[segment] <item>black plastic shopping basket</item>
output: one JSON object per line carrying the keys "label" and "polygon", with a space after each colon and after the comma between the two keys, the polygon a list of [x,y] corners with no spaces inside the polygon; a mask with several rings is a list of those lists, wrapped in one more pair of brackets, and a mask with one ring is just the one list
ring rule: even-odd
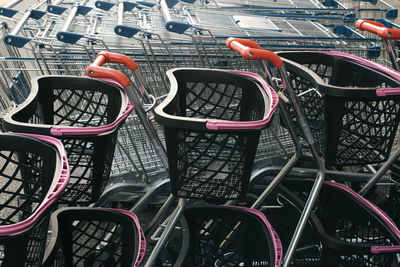
{"label": "black plastic shopping basket", "polygon": [[210,201],[221,201],[240,198],[245,196],[261,129],[267,125],[277,106],[277,95],[272,89],[267,92],[259,83],[237,73],[219,70],[181,68],[167,71],[171,84],[170,92],[167,97],[155,110],[155,119],[164,126],[170,172],[172,192],[175,196],[186,198],[197,198]]}
{"label": "black plastic shopping basket", "polygon": [[43,76],[33,79],[31,93],[21,105],[3,118],[3,128],[8,131],[40,134],[52,136],[61,139],[67,152],[68,158],[71,168],[71,179],[66,192],[60,201],[72,205],[87,205],[96,201],[102,192],[108,181],[117,137],[118,128],[133,109],[122,89],[100,80],[85,77],[67,76]]}
{"label": "black plastic shopping basket", "polygon": [[45,256],[44,266],[107,266],[136,267],[140,266],[144,258],[146,251],[146,241],[138,219],[133,213],[124,210],[100,208],[69,207],[60,209],[53,213],[51,217],[52,229],[52,234]]}
{"label": "black plastic shopping basket", "polygon": [[[361,165],[379,163],[386,161],[390,154],[400,119],[400,96],[398,88],[400,87],[400,75],[392,70],[379,64],[350,55],[336,52],[281,52],[277,54],[284,58],[285,65],[291,82],[300,102],[313,134],[319,146],[320,151],[326,159],[328,165],[340,167],[342,166]],[[308,70],[313,71],[312,75]]]}
{"label": "black plastic shopping basket", "polygon": [[60,198],[69,181],[69,167],[63,146],[59,140],[47,136],[8,134],[0,134],[0,252],[1,266],[41,266],[46,244],[51,206]]}
{"label": "black plastic shopping basket", "polygon": [[184,266],[279,266],[282,259],[282,246],[279,238],[265,217],[265,215],[259,211],[249,208],[230,206],[201,206],[187,209],[184,214],[187,220],[189,228],[189,242],[188,251],[184,260]]}
{"label": "black plastic shopping basket", "polygon": [[[381,210],[375,205],[359,195],[346,186],[338,183],[329,182],[325,182],[321,190],[321,193],[314,209],[314,215],[310,217],[313,224],[320,237],[322,243],[321,260],[322,266],[369,266],[373,267],[392,266],[399,266],[398,254],[400,251],[400,231],[392,220]],[[304,202],[307,193],[311,188],[314,182],[313,180],[291,180],[283,183],[287,188],[296,193],[299,198]]]}
{"label": "black plastic shopping basket", "polygon": [[[171,86],[169,94],[155,110],[155,119],[164,126],[169,166],[172,194],[181,198],[190,198],[213,202],[223,202],[227,200],[244,198],[247,192],[247,188],[261,130],[268,125],[277,107],[279,97],[259,75],[247,72],[188,68],[171,69],[167,73]],[[190,240],[183,262],[184,266],[236,266],[242,264],[262,264],[262,266],[279,266],[282,259],[282,249],[280,240],[264,216],[254,210],[235,207],[222,207],[210,205],[206,207],[192,207],[185,211],[186,202],[181,199],[171,218],[177,218],[182,210],[189,222]],[[249,250],[234,246],[240,243],[247,244],[253,241],[262,251],[262,255]],[[149,266],[162,245],[163,240],[157,244],[146,265]],[[172,229],[169,223],[166,228]]]}

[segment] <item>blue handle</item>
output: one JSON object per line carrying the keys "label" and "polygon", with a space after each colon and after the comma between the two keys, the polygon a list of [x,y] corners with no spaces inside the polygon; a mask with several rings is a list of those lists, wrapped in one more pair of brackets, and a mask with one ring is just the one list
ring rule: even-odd
{"label": "blue handle", "polygon": [[362,2],[367,2],[375,5],[377,2],[377,0],[362,0]]}
{"label": "blue handle", "polygon": [[124,11],[130,11],[135,8],[139,6],[138,5],[137,3],[127,2],[129,1],[125,1],[123,2],[124,6]]}
{"label": "blue handle", "polygon": [[50,13],[54,14],[59,15],[63,14],[67,9],[66,7],[63,7],[55,5],[48,5],[47,7],[47,11]]}
{"label": "blue handle", "polygon": [[78,14],[85,15],[93,9],[91,7],[79,5],[78,8]]}
{"label": "blue handle", "polygon": [[36,19],[37,20],[42,18],[46,13],[47,12],[39,10],[34,9],[30,10],[31,14],[30,13],[30,18]]}
{"label": "blue handle", "polygon": [[398,16],[398,9],[396,8],[391,8],[386,14],[386,18],[391,19],[396,19]]}
{"label": "blue handle", "polygon": [[10,18],[12,18],[15,14],[19,12],[20,11],[9,8],[4,7],[0,7],[0,15]]}
{"label": "blue handle", "polygon": [[115,7],[115,3],[108,2],[104,1],[99,1],[99,0],[95,2],[95,5],[96,7],[105,11],[109,11],[114,5]]}
{"label": "blue handle", "polygon": [[338,25],[334,28],[333,32],[336,34],[343,35],[347,37],[351,37],[351,36],[354,32],[351,28],[345,25]]}
{"label": "blue handle", "polygon": [[131,38],[137,33],[142,30],[139,28],[128,26],[122,25],[118,25],[114,27],[114,32],[119,35],[129,38]]}
{"label": "blue handle", "polygon": [[379,58],[380,56],[381,51],[381,47],[377,44],[373,42],[371,42],[369,47],[367,51],[367,57],[370,58]]}
{"label": "blue handle", "polygon": [[336,0],[326,0],[323,4],[324,6],[329,7],[336,7],[334,8],[338,7],[338,4]]}
{"label": "blue handle", "polygon": [[61,31],[59,32],[58,32],[56,36],[59,41],[71,44],[74,44],[81,39],[84,35],[75,33]]}
{"label": "blue handle", "polygon": [[27,43],[31,40],[31,38],[23,37],[16,35],[6,34],[4,37],[4,41],[6,44],[20,48],[21,48]]}
{"label": "blue handle", "polygon": [[151,8],[155,6],[156,4],[144,1],[136,1],[137,4],[144,6],[149,7]]}
{"label": "blue handle", "polygon": [[376,19],[376,21],[382,23],[385,27],[390,28],[392,28],[393,27],[393,23],[385,19]]}
{"label": "blue handle", "polygon": [[185,31],[193,25],[185,23],[184,23],[172,21],[168,21],[165,26],[167,27],[165,28],[169,31],[181,34],[185,32]]}
{"label": "blue handle", "polygon": [[178,3],[180,2],[177,0],[165,0],[166,4],[167,4],[168,8],[172,8],[173,7]]}
{"label": "blue handle", "polygon": [[181,2],[188,3],[188,4],[192,4],[196,2],[196,0],[181,0]]}

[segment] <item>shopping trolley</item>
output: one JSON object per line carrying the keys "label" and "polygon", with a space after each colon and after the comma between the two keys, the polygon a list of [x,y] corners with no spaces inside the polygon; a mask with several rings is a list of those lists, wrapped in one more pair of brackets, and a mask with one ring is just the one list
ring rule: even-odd
{"label": "shopping trolley", "polygon": [[[324,163],[317,148],[312,131],[308,126],[306,118],[302,114],[301,106],[296,103],[297,99],[291,87],[301,87],[304,83],[298,83],[299,79],[291,79],[291,66],[286,63],[290,60],[281,61],[281,58],[269,51],[262,50],[257,44],[250,40],[230,38],[227,42],[227,46],[237,51],[246,59],[263,60],[268,60],[272,62],[279,72],[279,76],[282,80],[282,85],[289,97],[282,97],[292,103],[296,118],[304,137],[307,141],[318,167],[317,179],[312,181],[284,182],[284,186],[291,185],[290,189],[296,193],[298,201],[294,199],[288,203],[299,202],[303,210],[298,225],[288,246],[288,251],[284,259],[284,266],[289,266],[293,260],[300,260],[294,256],[296,247],[300,241],[301,235],[309,222],[316,229],[322,246],[321,260],[324,266],[347,266],[353,264],[362,264],[362,266],[387,266],[391,264],[397,264],[397,257],[399,237],[399,231],[395,225],[383,211],[346,187],[339,184],[324,182],[325,170]],[[251,207],[260,207],[277,188],[283,177],[277,176]],[[341,199],[346,199],[349,206],[359,207],[369,215],[361,215],[369,218],[361,220],[355,213],[355,209],[343,210],[344,205],[334,205]],[[318,88],[319,80],[313,80],[318,77],[312,74],[309,69],[296,65],[304,70],[300,77]],[[275,73],[267,69],[267,64],[262,64],[266,76],[273,82],[270,73]],[[288,73],[284,67],[288,65]],[[317,218],[310,214],[318,214]],[[376,251],[375,247],[382,247]],[[278,88],[279,84],[273,83]],[[321,251],[316,251],[317,256]],[[277,228],[278,235],[281,232]],[[381,254],[385,251],[389,254]],[[283,243],[285,246],[286,236]],[[372,236],[373,232],[377,236]],[[313,257],[309,255],[305,257]]]}
{"label": "shopping trolley", "polygon": [[[289,78],[297,83],[295,89],[312,132],[318,144],[321,155],[325,157],[327,165],[339,167],[371,164],[385,162],[389,157],[399,122],[398,110],[400,97],[395,93],[388,93],[399,86],[399,76],[391,75],[391,70],[379,64],[354,56],[337,52],[280,52],[279,55],[290,60],[285,63],[289,73]],[[302,69],[291,62],[295,62],[307,67],[320,77],[317,88],[313,87],[306,79],[302,78]]]}
{"label": "shopping trolley", "polygon": [[0,237],[1,249],[1,261],[3,266],[41,266],[47,240],[50,212],[53,206],[61,196],[68,183],[70,171],[63,145],[57,140],[46,136],[14,134],[0,134],[0,143],[1,215]]}
{"label": "shopping trolley", "polygon": [[106,82],[85,77],[67,76],[44,76],[34,79],[31,93],[24,103],[3,117],[3,128],[8,131],[41,134],[56,137],[62,141],[66,149],[71,168],[71,178],[65,193],[59,202],[71,205],[87,205],[96,201],[100,196],[108,181],[117,137],[118,129],[133,109],[122,90]]}
{"label": "shopping trolley", "polygon": [[[176,74],[180,73],[179,79],[185,79],[190,85],[190,78],[193,91],[192,95],[186,98],[192,109],[185,111],[186,116],[198,117],[192,121],[182,116],[175,119],[170,115],[155,113],[157,119],[163,123],[172,124],[174,133],[166,132],[167,149],[170,174],[176,176],[170,180],[173,194],[177,196],[205,199],[214,201],[241,197],[246,189],[246,180],[241,177],[249,176],[260,129],[250,131],[248,125],[257,124],[258,129],[268,122],[276,105],[276,97],[272,98],[272,93],[268,94],[264,93],[258,85],[240,76],[223,71],[213,71],[205,69],[176,69]],[[170,233],[183,211],[186,201],[181,199],[178,207],[170,219],[146,265],[151,266],[167,240]],[[95,77],[104,73],[111,73],[90,67],[87,74]],[[251,107],[242,108],[251,102],[250,95],[260,95],[260,100],[256,103],[252,102]],[[126,78],[118,74],[114,76],[123,85]],[[178,84],[175,79],[170,81],[174,86],[172,92],[176,93]],[[175,97],[172,93],[164,101],[164,106]],[[235,125],[245,130],[236,133]],[[206,83],[210,85],[202,87],[205,92],[201,92],[201,83]],[[181,130],[175,127],[186,127],[181,134],[176,132]],[[210,94],[212,89],[216,90],[214,97]],[[200,103],[196,103],[196,92]],[[180,139],[181,144],[177,144],[176,138]],[[172,80],[172,70],[169,74]],[[238,110],[237,105],[243,106]],[[160,112],[163,107],[158,106]],[[163,109],[169,110],[173,106]],[[226,120],[217,120],[222,117]],[[216,130],[207,130],[208,127]],[[193,174],[191,180],[189,173]],[[196,105],[199,109],[196,113]],[[208,116],[212,120],[206,120]],[[221,127],[225,130],[219,131]],[[246,90],[241,89],[246,86]],[[232,120],[242,120],[236,122]],[[182,148],[177,150],[177,146]],[[265,260],[269,262],[269,257]]]}
{"label": "shopping trolley", "polygon": [[141,266],[146,250],[146,243],[143,232],[140,226],[138,218],[134,214],[124,210],[100,208],[78,208],[62,208],[53,213],[51,217],[52,233],[46,253],[43,266],[62,266],[66,265],[71,266],[124,266],[128,267],[137,266]]}

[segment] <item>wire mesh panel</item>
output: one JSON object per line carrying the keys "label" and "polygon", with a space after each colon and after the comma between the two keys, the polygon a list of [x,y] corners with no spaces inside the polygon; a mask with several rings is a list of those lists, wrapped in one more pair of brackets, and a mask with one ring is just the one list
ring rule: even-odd
{"label": "wire mesh panel", "polygon": [[[60,195],[68,180],[68,165],[55,148],[51,145],[36,139],[17,135],[1,134],[0,139],[0,246],[1,255],[0,260],[3,266],[40,266],[44,255],[49,224],[50,209],[51,205]],[[60,167],[61,164],[67,165]]]}
{"label": "wire mesh panel", "polygon": [[[346,59],[345,54],[333,54],[321,52],[291,52],[279,54],[294,61],[285,61],[293,87],[296,91],[313,134],[319,146],[320,151],[326,158],[328,164],[338,166],[360,165],[383,162],[387,159],[390,153],[396,133],[399,121],[399,102],[400,98],[396,95],[378,96],[377,89],[384,88],[395,88],[399,86],[399,79],[379,69],[383,67],[365,60],[357,61],[359,58],[349,56]],[[300,65],[295,65],[294,60],[315,72],[318,76],[307,75]]]}
{"label": "wire mesh panel", "polygon": [[[168,73],[172,85],[170,94],[163,103],[155,109],[156,119],[164,125],[170,169],[171,181],[173,194],[181,197],[198,198],[211,200],[224,199],[235,199],[244,196],[258,141],[260,129],[252,126],[254,122],[263,120],[272,115],[271,111],[276,109],[276,99],[267,98],[260,86],[256,83],[243,77],[230,72],[204,69],[174,69]],[[247,124],[242,128],[235,128],[235,124]],[[218,126],[221,121],[224,126]]]}
{"label": "wire mesh panel", "polygon": [[249,210],[236,207],[220,207],[195,207],[187,209],[184,214],[188,221],[190,236],[189,247],[188,252],[185,258],[184,266],[279,266],[282,258],[282,249],[279,239],[270,225],[259,213],[251,213]]}
{"label": "wire mesh panel", "polygon": [[66,149],[71,168],[71,178],[67,189],[61,201],[70,204],[86,205],[95,202],[108,182],[117,136],[117,130],[133,107],[128,105],[126,97],[120,89],[104,82],[84,77],[66,76],[44,76],[35,80],[31,96],[20,107],[4,117],[4,129],[17,132],[38,133],[54,136],[60,138]]}
{"label": "wire mesh panel", "polygon": [[146,246],[144,235],[137,218],[134,214],[125,211],[108,209],[70,208],[66,208],[58,211],[52,215],[52,222],[54,234],[52,234],[44,266],[122,266],[124,267],[139,266],[145,254]]}

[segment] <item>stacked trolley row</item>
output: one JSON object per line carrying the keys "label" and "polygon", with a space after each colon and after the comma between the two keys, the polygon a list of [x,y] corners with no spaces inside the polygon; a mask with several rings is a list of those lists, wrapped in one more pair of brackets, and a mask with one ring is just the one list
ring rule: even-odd
{"label": "stacked trolley row", "polygon": [[[224,27],[216,27],[213,29],[212,25],[197,23],[183,25],[186,29],[186,38],[181,37],[164,30],[164,23],[158,26],[153,24],[153,18],[161,17],[159,12],[150,11],[137,14],[144,22],[151,22],[150,28],[139,29],[141,34],[135,38],[136,45],[129,44],[126,47],[125,44],[130,43],[132,39],[124,40],[124,52],[136,59],[136,57],[140,58],[144,64],[144,77],[148,78],[154,85],[150,86],[151,89],[161,90],[153,92],[158,96],[163,95],[167,89],[168,83],[163,76],[166,68],[183,64],[204,66],[205,62],[211,68],[220,67],[225,68],[232,65],[236,68],[241,68],[236,57],[231,54],[227,53],[221,45],[221,41],[224,37],[224,29],[221,33],[218,33]],[[33,49],[40,54],[39,59],[47,64],[47,66],[52,66],[52,71],[59,71],[63,74],[69,71],[68,67],[74,70],[73,74],[81,72],[81,66],[83,66],[92,59],[99,49],[108,48],[111,50],[121,50],[122,43],[113,42],[114,35],[108,34],[113,29],[109,25],[115,26],[110,20],[104,19],[94,19],[89,21],[97,21],[103,30],[97,36],[93,34],[82,23],[83,31],[78,29],[77,33],[80,41],[73,42],[68,46],[56,41],[57,36],[65,41],[66,31],[60,35],[60,30],[51,33],[50,29],[58,29],[71,31],[66,27],[61,27],[64,20],[60,19],[45,25],[49,25],[49,35],[42,35],[42,39],[35,37],[30,40],[36,43]],[[230,33],[250,34],[256,39],[255,34],[259,34],[258,30],[249,31],[240,29],[237,32],[236,27],[229,27]],[[305,48],[315,48],[315,40],[319,41],[324,39],[319,36],[310,41],[307,37],[304,43]],[[289,42],[284,45],[291,49],[297,49],[299,46],[299,42]],[[332,38],[326,38],[335,43],[347,42],[351,39],[344,38],[343,40]],[[284,38],[302,40],[302,37],[297,38],[296,36],[288,38],[284,36],[273,36],[280,42]],[[216,31],[218,35],[207,38],[207,30]],[[356,38],[356,42],[354,42],[354,48],[360,48],[360,41],[366,38]],[[276,48],[276,43],[267,43],[267,38],[260,38],[265,44]],[[184,9],[188,12],[195,12],[198,19],[197,14],[205,14],[199,11],[189,8]],[[56,48],[55,52],[50,50],[43,49],[49,42],[52,48]],[[161,57],[163,53],[155,51],[155,47],[160,51],[168,51],[167,57]],[[179,10],[174,10],[170,16],[178,15],[178,17],[182,15]],[[375,39],[368,39],[364,47],[369,47],[369,44]],[[142,52],[144,46],[150,53],[146,54]],[[366,55],[365,50],[356,49],[363,55]],[[331,49],[323,44],[323,49]],[[196,51],[196,55],[192,55],[191,51]],[[120,149],[124,149],[126,145],[122,145]],[[132,35],[132,29],[127,35]],[[149,38],[156,36],[157,40]],[[129,141],[137,145],[137,142]],[[205,231],[204,229],[199,231],[200,233]],[[195,47],[197,50],[190,50]],[[342,47],[338,45],[334,48]],[[217,54],[222,51],[222,55]],[[141,61],[138,65],[142,66]],[[85,44],[80,47],[79,44]],[[35,67],[44,65],[35,65]],[[147,19],[151,16],[151,20]],[[172,20],[168,22],[176,22]],[[278,31],[278,35],[282,33]],[[212,43],[208,42],[210,39]],[[55,64],[48,64],[52,62]]]}

